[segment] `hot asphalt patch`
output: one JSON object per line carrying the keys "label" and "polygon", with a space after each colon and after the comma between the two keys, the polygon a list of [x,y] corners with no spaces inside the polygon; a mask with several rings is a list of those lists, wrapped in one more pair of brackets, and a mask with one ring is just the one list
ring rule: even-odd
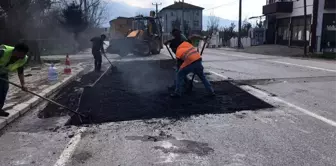
{"label": "hot asphalt patch", "polygon": [[[53,100],[72,109],[72,110],[76,110],[78,107],[79,101],[79,97],[80,97],[83,90],[83,87],[87,85],[92,84],[102,73],[91,72],[81,77],[83,78],[79,80],[73,81],[64,88],[55,96]],[[61,107],[51,103],[49,103],[43,110],[39,112],[38,117],[41,118],[47,118],[61,116],[67,115],[69,112]]]}
{"label": "hot asphalt patch", "polygon": [[[167,87],[173,83],[175,71],[172,68],[175,63],[170,60],[162,60],[160,61],[143,61],[121,62],[116,65],[118,70],[107,73],[94,87],[85,89],[82,96],[79,111],[85,114],[90,114],[92,123],[97,123],[136,120],[145,120],[155,118],[169,118],[178,119],[188,117],[194,115],[231,113],[243,110],[254,110],[273,107],[271,105],[253,96],[227,81],[215,82],[212,83],[217,95],[215,98],[207,98],[205,89],[201,83],[195,85],[192,94],[186,95],[178,99],[170,99]],[[73,116],[69,124],[80,124],[77,116]],[[88,120],[82,123],[90,123]]]}

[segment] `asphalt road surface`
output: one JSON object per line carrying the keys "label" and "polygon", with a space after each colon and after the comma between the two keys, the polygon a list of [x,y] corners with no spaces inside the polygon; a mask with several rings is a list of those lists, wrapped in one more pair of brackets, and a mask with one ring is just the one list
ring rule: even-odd
{"label": "asphalt road surface", "polygon": [[[29,113],[2,131],[0,138],[0,165],[65,166],[130,166],[167,165],[171,166],[180,165],[220,166],[227,165],[233,166],[258,165],[336,165],[336,76],[336,67],[335,62],[316,60],[308,60],[271,56],[249,54],[212,49],[206,49],[203,58],[209,80],[231,82],[222,88],[219,95],[226,99],[226,102],[249,103],[249,98],[238,102],[234,96],[233,89],[237,88],[246,93],[274,107],[264,107],[260,109],[245,108],[234,113],[228,112],[213,112],[191,115],[182,119],[160,117],[143,119],[137,118],[114,120],[101,124],[74,126],[63,126],[70,117],[55,117],[44,119],[37,118],[38,109]],[[127,62],[170,59],[169,54],[163,50],[162,54],[150,57],[128,57],[120,59],[113,55],[108,56],[115,62]],[[112,93],[102,92],[110,98],[116,97]],[[110,109],[112,114],[118,103]],[[104,95],[92,96],[93,100]],[[89,61],[91,57],[87,56],[83,61]],[[128,101],[131,105],[140,101]],[[113,83],[113,74],[108,82]],[[101,87],[114,88],[107,84]],[[201,103],[198,103],[199,110],[203,108]],[[156,100],[149,100],[140,102],[155,102]],[[123,77],[126,81],[133,77]],[[145,107],[138,107],[132,111]],[[85,101],[90,104],[90,99]]]}

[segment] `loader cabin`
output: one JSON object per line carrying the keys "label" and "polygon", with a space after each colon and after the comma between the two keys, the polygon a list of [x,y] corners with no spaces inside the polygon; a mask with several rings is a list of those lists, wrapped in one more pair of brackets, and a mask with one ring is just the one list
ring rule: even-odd
{"label": "loader cabin", "polygon": [[133,18],[132,25],[132,27],[133,31],[126,36],[129,37],[134,37],[138,35],[139,31],[144,31],[142,32],[147,33],[150,35],[144,35],[146,36],[150,36],[152,35],[157,36],[161,36],[160,25],[158,18],[155,18],[155,13],[151,12],[149,17],[140,15]]}

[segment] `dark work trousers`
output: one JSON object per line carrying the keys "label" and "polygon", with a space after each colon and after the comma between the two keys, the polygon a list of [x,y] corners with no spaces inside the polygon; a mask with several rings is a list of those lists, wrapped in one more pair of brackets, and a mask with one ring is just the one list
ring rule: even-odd
{"label": "dark work trousers", "polygon": [[208,92],[210,93],[214,93],[214,91],[210,83],[205,76],[204,72],[204,68],[202,64],[201,60],[197,61],[196,61],[189,65],[177,71],[176,76],[176,84],[175,93],[179,95],[182,95],[182,89],[184,82],[185,77],[190,73],[194,73],[200,78]]}
{"label": "dark work trousers", "polygon": [[[1,109],[0,111],[2,111],[6,98],[7,93],[9,88],[9,83],[4,81],[0,80],[0,105]],[[8,80],[8,75],[6,74],[2,75],[0,75],[1,78],[7,80]]]}
{"label": "dark work trousers", "polygon": [[96,71],[100,71],[101,69],[102,60],[102,56],[100,51],[97,51],[93,50],[92,53],[94,57],[94,63],[95,69]]}

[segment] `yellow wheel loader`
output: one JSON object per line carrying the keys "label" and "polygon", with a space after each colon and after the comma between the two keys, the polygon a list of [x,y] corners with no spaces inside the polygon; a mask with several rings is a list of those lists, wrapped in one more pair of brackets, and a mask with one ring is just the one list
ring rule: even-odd
{"label": "yellow wheel loader", "polygon": [[128,26],[124,26],[124,31],[128,30],[126,37],[119,35],[122,37],[113,37],[113,34],[112,34],[109,47],[107,49],[107,53],[118,54],[121,56],[125,56],[131,53],[138,55],[144,55],[146,56],[152,54],[159,54],[162,48],[163,48],[161,26],[160,21],[158,17],[154,17],[153,13],[151,11],[151,16],[140,16],[129,18],[128,19],[132,21],[132,28],[127,30]]}

